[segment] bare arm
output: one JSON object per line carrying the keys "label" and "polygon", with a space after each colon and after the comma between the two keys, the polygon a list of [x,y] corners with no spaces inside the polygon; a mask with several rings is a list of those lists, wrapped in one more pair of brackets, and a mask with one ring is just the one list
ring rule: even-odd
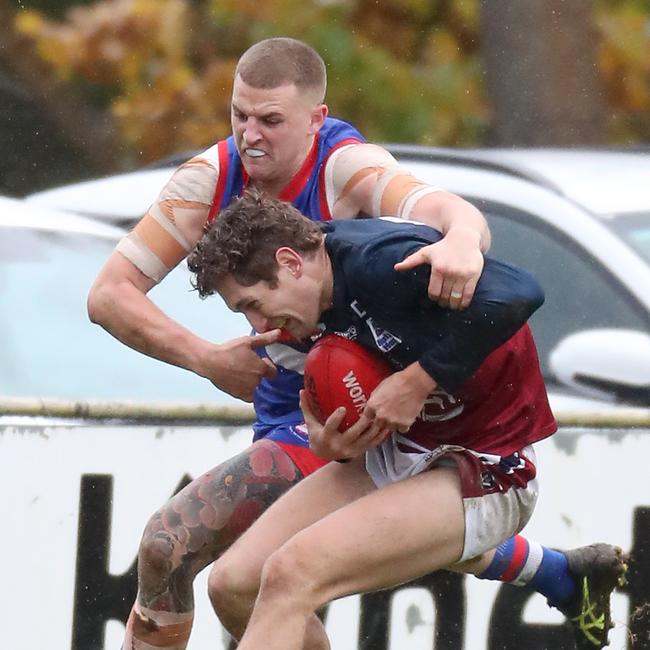
{"label": "bare arm", "polygon": [[255,347],[273,342],[278,337],[278,330],[253,337],[245,336],[220,345],[204,340],[170,318],[145,295],[155,283],[118,252],[114,251],[97,277],[88,296],[88,313],[91,321],[100,325],[121,342],[137,351],[170,364],[189,370],[209,380],[220,389],[234,396],[247,401],[252,400],[254,388],[263,376],[272,376],[276,373],[273,366],[261,360],[254,351]]}
{"label": "bare arm", "polygon": [[473,205],[456,195],[441,191],[437,191],[423,197],[415,206],[410,218],[430,225],[443,233],[444,237],[440,242],[426,247],[408,257],[394,268],[400,271],[405,271],[421,264],[430,264],[431,273],[428,291],[430,297],[443,306],[454,308],[466,308],[471,301],[484,264],[483,254],[489,247],[491,239],[489,229],[483,215]]}
{"label": "bare arm", "polygon": [[423,264],[429,264],[432,269],[428,295],[442,305],[454,308],[465,307],[469,304],[483,267],[483,255],[490,246],[490,232],[485,218],[473,205],[456,195],[434,188],[412,176],[384,149],[375,145],[366,144],[347,147],[332,156],[325,174],[328,201],[334,218],[349,218],[362,214],[370,216],[391,216],[420,221],[442,232],[445,236],[440,242],[424,248],[415,256],[407,258],[399,265],[398,270],[405,270]]}
{"label": "bare arm", "polygon": [[404,433],[408,431],[420,413],[429,394],[436,388],[437,384],[418,362],[414,362],[402,370],[394,373],[382,381],[371,394],[365,407],[363,415],[374,422],[379,428]]}
{"label": "bare arm", "polygon": [[217,176],[217,170],[208,150],[203,157],[196,158],[182,166],[163,189],[156,202],[131,233],[120,242],[96,278],[88,297],[88,311],[90,319],[101,326],[124,344],[146,355],[188,370],[208,379],[220,389],[238,398],[250,401],[261,377],[275,375],[275,369],[269,361],[260,359],[253,348],[275,341],[279,333],[271,332],[251,337],[246,336],[218,345],[198,337],[168,316],[149,299],[147,293],[157,283],[164,280],[166,274],[185,258],[203,233]]}

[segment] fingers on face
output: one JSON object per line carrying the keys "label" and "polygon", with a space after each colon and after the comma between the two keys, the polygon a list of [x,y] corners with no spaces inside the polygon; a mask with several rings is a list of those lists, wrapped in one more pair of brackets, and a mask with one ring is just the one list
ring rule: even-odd
{"label": "fingers on face", "polygon": [[270,330],[266,332],[256,334],[250,337],[251,345],[255,348],[271,344],[277,340],[281,333],[281,329],[275,328],[277,329]]}

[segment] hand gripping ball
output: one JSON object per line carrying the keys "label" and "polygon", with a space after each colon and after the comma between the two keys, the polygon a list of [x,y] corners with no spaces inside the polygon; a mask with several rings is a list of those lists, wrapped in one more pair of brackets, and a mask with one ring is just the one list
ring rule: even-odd
{"label": "hand gripping ball", "polygon": [[304,371],[304,384],[309,408],[322,424],[336,408],[343,405],[346,409],[346,415],[339,428],[342,432],[357,422],[371,394],[380,382],[392,373],[392,369],[385,359],[355,342],[336,335],[326,335],[317,341],[307,355]]}

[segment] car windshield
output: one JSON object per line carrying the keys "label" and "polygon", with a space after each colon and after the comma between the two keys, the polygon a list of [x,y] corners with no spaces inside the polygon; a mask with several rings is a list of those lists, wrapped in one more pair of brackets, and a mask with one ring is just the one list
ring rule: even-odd
{"label": "car windshield", "polygon": [[631,213],[621,214],[606,223],[640,255],[650,265],[650,212],[639,212],[637,213]]}
{"label": "car windshield", "polygon": [[[86,314],[86,296],[95,276],[115,245],[114,241],[96,236],[5,227],[0,229],[0,337],[3,343],[0,366],[0,395],[15,397],[35,397],[83,400],[91,399],[176,401],[205,400],[226,404],[242,404],[213,387],[211,383],[188,372],[146,357],[125,347],[96,325],[90,323]],[[218,297],[202,302],[191,288],[187,268],[183,265],[176,269],[150,294],[154,302],[177,321],[208,340],[221,341],[245,334],[251,329],[241,315],[230,312]]]}

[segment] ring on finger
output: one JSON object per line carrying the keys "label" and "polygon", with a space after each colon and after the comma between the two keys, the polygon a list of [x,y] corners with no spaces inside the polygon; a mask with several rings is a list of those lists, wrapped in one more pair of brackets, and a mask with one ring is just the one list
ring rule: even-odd
{"label": "ring on finger", "polygon": [[450,297],[453,299],[458,299],[462,298],[462,292],[454,291],[453,290],[450,294]]}

